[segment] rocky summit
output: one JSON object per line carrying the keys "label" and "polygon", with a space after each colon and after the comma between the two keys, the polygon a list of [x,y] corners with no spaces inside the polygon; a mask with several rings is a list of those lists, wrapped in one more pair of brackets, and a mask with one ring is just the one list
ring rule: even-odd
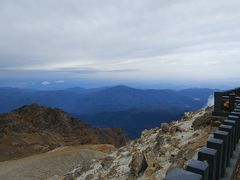
{"label": "rocky summit", "polygon": [[86,144],[111,144],[117,147],[124,146],[129,139],[127,135],[120,129],[116,128],[93,128],[87,124],[71,117],[66,113],[59,109],[55,108],[49,108],[35,104],[22,107],[9,113],[0,115],[0,161],[4,161],[12,159],[17,159],[31,155],[49,151],[58,147],[67,146],[72,146]]}
{"label": "rocky summit", "polygon": [[161,124],[160,128],[156,128],[143,131],[140,138],[132,141],[125,146],[121,147],[99,159],[92,159],[83,164],[79,164],[77,168],[63,176],[56,179],[73,180],[71,179],[86,180],[106,180],[104,179],[113,180],[117,179],[120,180],[148,180],[163,179],[168,171],[172,168],[177,167],[183,167],[186,163],[189,160],[196,156],[197,150],[205,145],[208,137],[216,128],[222,120],[214,117],[212,117],[212,108],[206,108],[193,113],[186,113],[182,119],[174,122]]}

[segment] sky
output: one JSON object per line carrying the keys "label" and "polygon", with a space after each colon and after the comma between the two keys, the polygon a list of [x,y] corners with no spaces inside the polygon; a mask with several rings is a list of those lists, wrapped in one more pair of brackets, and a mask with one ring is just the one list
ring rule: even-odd
{"label": "sky", "polygon": [[159,82],[193,82],[197,85],[201,82],[224,84],[229,83],[236,85],[240,82],[239,78],[240,74],[240,0],[173,0],[169,1],[163,0],[73,0],[0,0],[0,81],[2,85],[18,85],[37,82],[44,87],[53,84],[63,85],[67,82],[77,80],[108,82],[110,80],[116,82],[152,82],[152,84]]}

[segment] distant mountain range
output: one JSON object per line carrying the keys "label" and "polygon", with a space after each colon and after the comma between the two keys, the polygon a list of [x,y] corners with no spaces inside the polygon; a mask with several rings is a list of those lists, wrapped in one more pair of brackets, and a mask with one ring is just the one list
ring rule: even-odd
{"label": "distant mountain range", "polygon": [[48,91],[43,91],[27,89],[5,88],[0,88],[0,112],[3,113],[8,112],[21,106],[28,104],[36,103],[52,107],[56,107],[60,108],[76,117],[83,119],[96,127],[117,127],[124,128],[130,136],[134,138],[138,136],[143,129],[158,126],[162,122],[176,120],[181,117],[184,112],[197,110],[205,105],[210,95],[212,95],[214,91],[213,89],[189,89],[177,91],[171,90],[147,90],[137,89],[121,85],[113,87],[97,88],[93,89],[77,88],[79,87],[62,90]]}

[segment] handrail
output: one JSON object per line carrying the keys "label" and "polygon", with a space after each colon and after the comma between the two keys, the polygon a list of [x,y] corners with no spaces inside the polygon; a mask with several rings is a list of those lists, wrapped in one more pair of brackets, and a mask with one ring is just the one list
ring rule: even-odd
{"label": "handrail", "polygon": [[198,152],[198,159],[193,159],[188,162],[186,167],[180,171],[179,168],[173,169],[166,176],[163,180],[179,180],[179,177],[184,177],[184,179],[199,180],[228,180],[232,179],[235,174],[236,168],[240,160],[240,145],[239,141],[240,137],[240,106],[236,97],[232,90],[228,91],[229,95],[229,100],[233,101],[234,105],[233,110],[227,113],[227,117],[224,121],[213,134],[208,139],[205,147],[201,148]]}

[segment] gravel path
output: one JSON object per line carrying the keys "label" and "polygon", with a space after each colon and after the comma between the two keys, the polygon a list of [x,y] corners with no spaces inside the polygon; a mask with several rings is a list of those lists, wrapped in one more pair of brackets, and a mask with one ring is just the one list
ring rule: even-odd
{"label": "gravel path", "polygon": [[46,179],[51,177],[55,175],[63,175],[68,172],[74,169],[78,165],[86,160],[94,158],[102,158],[105,154],[97,151],[82,149],[79,147],[66,147],[64,148],[60,148],[56,150],[47,153],[36,155],[21,159],[12,161],[0,162],[0,179],[9,180],[33,180]]}

